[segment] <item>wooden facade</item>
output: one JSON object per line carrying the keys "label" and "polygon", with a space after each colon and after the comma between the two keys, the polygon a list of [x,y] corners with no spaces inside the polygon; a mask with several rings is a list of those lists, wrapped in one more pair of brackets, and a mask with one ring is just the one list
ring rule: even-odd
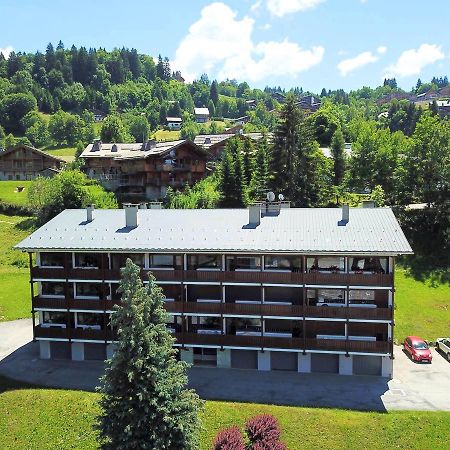
{"label": "wooden facade", "polygon": [[51,176],[56,173],[65,164],[64,160],[52,156],[44,152],[27,145],[21,144],[0,153],[0,180],[15,180],[19,181],[35,179],[38,176]]}

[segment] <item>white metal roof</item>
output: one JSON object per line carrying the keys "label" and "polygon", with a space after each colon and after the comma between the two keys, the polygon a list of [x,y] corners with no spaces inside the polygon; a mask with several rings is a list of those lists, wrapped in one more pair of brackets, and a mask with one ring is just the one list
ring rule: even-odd
{"label": "white metal roof", "polygon": [[393,213],[390,208],[350,208],[349,222],[345,226],[339,225],[342,215],[340,208],[295,209],[282,209],[278,216],[262,217],[260,225],[256,227],[248,225],[249,213],[247,209],[154,210],[138,209],[138,227],[131,229],[125,227],[125,211],[121,209],[111,210],[95,210],[93,222],[86,223],[86,209],[66,210],[19,243],[16,248],[29,251],[44,250],[84,250],[162,252],[280,252],[353,254],[358,253],[374,253],[392,255],[413,253]]}
{"label": "white metal roof", "polygon": [[197,115],[209,115],[209,109],[205,107],[195,107],[194,110],[194,114]]}

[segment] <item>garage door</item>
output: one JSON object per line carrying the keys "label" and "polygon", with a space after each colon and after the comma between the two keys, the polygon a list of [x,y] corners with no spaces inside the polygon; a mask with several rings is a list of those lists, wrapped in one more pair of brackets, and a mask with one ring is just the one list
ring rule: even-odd
{"label": "garage door", "polygon": [[252,369],[257,369],[257,350],[231,350],[231,368]]}
{"label": "garage door", "polygon": [[84,356],[85,360],[100,360],[102,361],[106,359],[106,348],[105,344],[93,343],[86,343],[84,346]]}
{"label": "garage door", "polygon": [[271,351],[271,370],[278,370],[297,371],[298,364],[297,353],[291,352],[283,352]]}
{"label": "garage door", "polygon": [[50,345],[51,358],[54,359],[71,359],[71,347],[69,343],[67,342],[51,342]]}
{"label": "garage door", "polygon": [[378,356],[371,356],[353,355],[353,373],[356,375],[372,375],[381,376],[382,368],[382,358]]}
{"label": "garage door", "polygon": [[328,373],[339,373],[339,355],[329,354],[311,354],[311,372]]}

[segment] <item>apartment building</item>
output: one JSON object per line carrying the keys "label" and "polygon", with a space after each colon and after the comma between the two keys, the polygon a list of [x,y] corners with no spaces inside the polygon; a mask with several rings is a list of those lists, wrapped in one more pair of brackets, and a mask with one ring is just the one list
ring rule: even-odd
{"label": "apartment building", "polygon": [[394,306],[395,302],[394,278],[395,256],[413,253],[390,207],[340,208],[296,209],[283,202],[256,204],[247,209],[180,210],[144,209],[129,204],[118,210],[65,210],[15,247],[29,253],[32,311],[39,317],[33,325],[34,338],[40,342],[41,358],[103,359],[113,353],[115,333],[108,322],[114,306],[121,299],[116,292],[120,277],[120,270],[128,257],[141,267],[143,280],[152,272],[165,294],[165,306],[169,314],[168,327],[174,335],[181,358],[194,364],[250,369],[392,376]]}

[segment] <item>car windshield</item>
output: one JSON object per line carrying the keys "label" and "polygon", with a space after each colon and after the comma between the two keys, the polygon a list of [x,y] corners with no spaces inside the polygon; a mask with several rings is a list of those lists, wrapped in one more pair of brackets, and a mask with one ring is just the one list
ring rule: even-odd
{"label": "car windshield", "polygon": [[424,342],[413,343],[413,347],[418,350],[424,350],[428,349],[428,345]]}

